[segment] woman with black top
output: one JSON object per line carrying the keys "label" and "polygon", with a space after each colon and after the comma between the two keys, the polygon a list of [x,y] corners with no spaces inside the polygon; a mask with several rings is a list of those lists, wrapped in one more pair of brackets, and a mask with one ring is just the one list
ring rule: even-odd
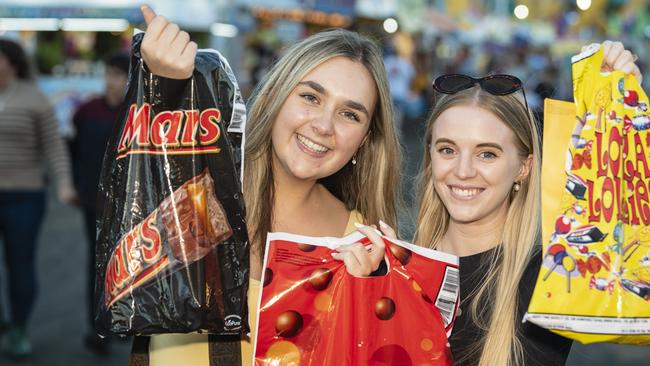
{"label": "woman with black top", "polygon": [[[541,263],[540,246],[540,149],[538,129],[528,108],[520,79],[509,75],[493,75],[478,79],[463,75],[451,74],[441,76],[434,81],[437,102],[428,120],[424,165],[421,173],[418,221],[415,240],[417,244],[451,253],[460,256],[460,305],[450,343],[456,365],[565,365],[572,341],[521,320],[530,300]],[[604,42],[605,68],[618,69],[640,76],[632,55],[620,43]],[[389,229],[382,225],[382,230],[387,233]]]}

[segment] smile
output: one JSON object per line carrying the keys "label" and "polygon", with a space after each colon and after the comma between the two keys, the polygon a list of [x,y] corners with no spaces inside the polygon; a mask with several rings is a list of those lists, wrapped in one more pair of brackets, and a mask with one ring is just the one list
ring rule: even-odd
{"label": "smile", "polygon": [[328,147],[319,144],[306,137],[299,134],[296,134],[298,142],[300,143],[300,145],[309,151],[318,154],[323,154],[330,150]]}
{"label": "smile", "polygon": [[480,194],[485,189],[481,188],[463,188],[455,186],[448,186],[454,196],[456,196],[462,199],[471,199]]}

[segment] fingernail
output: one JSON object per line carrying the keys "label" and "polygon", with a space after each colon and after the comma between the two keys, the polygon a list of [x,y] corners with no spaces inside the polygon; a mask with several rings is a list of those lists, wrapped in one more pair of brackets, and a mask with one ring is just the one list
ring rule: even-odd
{"label": "fingernail", "polygon": [[379,220],[379,225],[382,227],[388,227],[388,225],[384,222],[381,220]]}
{"label": "fingernail", "polygon": [[356,223],[355,221],[354,226],[358,228],[363,228],[364,226],[364,225],[357,222]]}

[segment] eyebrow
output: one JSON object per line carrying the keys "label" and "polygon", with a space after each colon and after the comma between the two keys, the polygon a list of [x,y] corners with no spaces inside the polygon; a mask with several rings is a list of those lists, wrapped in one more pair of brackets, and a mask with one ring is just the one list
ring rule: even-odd
{"label": "eyebrow", "polygon": [[[497,149],[502,152],[503,152],[503,148],[499,144],[495,143],[491,143],[490,142],[486,143],[481,143],[476,146],[480,148],[485,147],[489,147]],[[436,145],[440,143],[447,143],[454,144],[455,146],[455,142],[453,140],[446,138],[440,138],[435,141]]]}
{"label": "eyebrow", "polygon": [[[369,119],[370,114],[367,109],[364,105],[358,102],[350,100],[348,100],[343,103],[347,107],[361,112],[365,114]],[[317,92],[324,95],[328,95],[327,91],[323,86],[316,82],[307,80],[308,81],[301,81],[297,84],[307,86],[313,89]]]}

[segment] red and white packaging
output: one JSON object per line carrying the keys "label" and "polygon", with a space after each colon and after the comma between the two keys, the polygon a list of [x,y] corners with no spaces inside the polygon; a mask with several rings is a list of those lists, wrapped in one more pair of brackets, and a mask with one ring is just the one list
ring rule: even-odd
{"label": "red and white packaging", "polygon": [[356,242],[371,244],[359,231],[342,238],[307,237],[283,233],[269,233],[267,241],[255,352],[254,365],[453,365],[447,337],[451,331],[458,306],[459,286],[458,260],[455,256],[385,237],[387,270],[386,276],[356,277],[349,274],[341,261],[334,260],[331,255],[338,246]]}

